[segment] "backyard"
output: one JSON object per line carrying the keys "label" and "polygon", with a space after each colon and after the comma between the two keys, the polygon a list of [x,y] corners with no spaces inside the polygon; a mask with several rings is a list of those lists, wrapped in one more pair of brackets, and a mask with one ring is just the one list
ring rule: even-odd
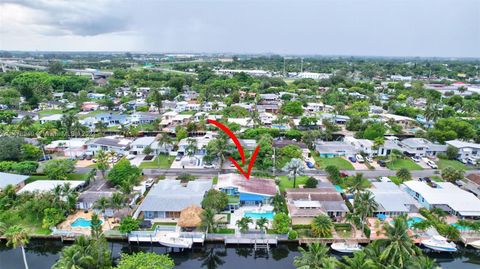
{"label": "backyard", "polygon": [[355,170],[352,164],[348,161],[347,160],[340,157],[327,158],[323,158],[315,154],[314,153],[313,157],[316,163],[317,167],[324,168],[328,166],[335,166],[340,170]]}
{"label": "backyard", "polygon": [[392,170],[398,170],[404,168],[408,169],[409,170],[423,170],[423,168],[412,160],[408,159],[399,159],[392,162],[387,162],[387,167]]}
{"label": "backyard", "polygon": [[[281,192],[285,191],[286,188],[293,188],[293,178],[289,178],[288,176],[279,176],[278,179],[280,180],[279,187],[279,188]],[[304,185],[308,178],[308,176],[297,176],[296,181],[296,187],[298,188],[299,185]]]}
{"label": "backyard", "polygon": [[176,157],[172,156],[159,155],[152,161],[145,161],[140,164],[139,168],[144,169],[149,169],[160,168],[165,169],[169,169],[175,158]]}

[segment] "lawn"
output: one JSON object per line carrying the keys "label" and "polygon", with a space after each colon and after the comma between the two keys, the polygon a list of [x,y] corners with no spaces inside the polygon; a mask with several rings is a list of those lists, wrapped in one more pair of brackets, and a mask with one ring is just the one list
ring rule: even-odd
{"label": "lawn", "polygon": [[[293,178],[290,179],[288,176],[279,176],[280,183],[279,186],[281,192],[285,191],[286,188],[293,188]],[[297,176],[296,181],[296,189],[300,185],[306,184],[305,183],[308,178],[308,176]]]}
{"label": "lawn", "polygon": [[423,170],[423,168],[412,160],[408,159],[401,159],[391,162],[387,162],[387,167],[392,170],[398,170],[402,168],[405,168],[409,170]]}
{"label": "lawn", "polygon": [[326,158],[319,157],[318,155],[313,155],[313,157],[315,161],[317,166],[324,169],[326,167],[331,165],[335,166],[340,170],[355,170],[352,164],[348,161],[340,157]]}
{"label": "lawn", "polygon": [[451,160],[441,159],[437,162],[437,167],[438,165],[439,169],[443,169],[449,166],[450,166],[456,169],[465,170],[470,170],[471,168],[460,162],[456,160]]}
{"label": "lawn", "polygon": [[[145,161],[140,164],[139,168],[143,169],[154,168],[160,168],[165,169],[170,168],[170,167],[173,162],[175,158],[174,156],[169,156],[161,155],[157,157],[152,161]],[[159,158],[159,160],[156,159]]]}
{"label": "lawn", "polygon": [[38,111],[38,114],[41,116],[51,115],[56,114],[62,114],[63,112],[62,110],[54,109],[45,109],[47,110],[42,110]]}
{"label": "lawn", "polygon": [[[86,180],[86,177],[89,175],[85,173],[74,173],[72,174],[68,174],[67,176],[67,180]],[[26,184],[39,180],[49,180],[48,176],[41,174],[36,174],[38,175],[33,175],[29,177],[26,181]]]}

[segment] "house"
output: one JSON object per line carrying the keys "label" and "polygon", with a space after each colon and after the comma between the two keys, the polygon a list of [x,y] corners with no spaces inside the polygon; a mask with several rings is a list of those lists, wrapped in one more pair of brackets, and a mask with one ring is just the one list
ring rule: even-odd
{"label": "house", "polygon": [[151,89],[149,88],[151,87],[140,87],[136,90],[135,94],[137,98],[141,98],[143,99],[147,98],[148,94],[149,94]]}
{"label": "house", "polygon": [[462,160],[466,160],[470,158],[475,159],[480,159],[480,144],[476,143],[467,142],[458,140],[449,140],[451,141],[446,141],[446,144],[451,146],[455,148],[459,151],[457,159]]}
{"label": "house", "polygon": [[258,95],[260,96],[260,101],[263,102],[278,102],[279,98],[280,97],[276,94],[262,94]]}
{"label": "house", "polygon": [[62,102],[58,101],[49,101],[45,102],[40,102],[38,105],[40,110],[61,110],[66,105]]}
{"label": "house", "polygon": [[184,209],[192,205],[201,206],[201,203],[205,194],[212,186],[211,180],[206,181],[198,180],[189,182],[185,185],[178,180],[168,179],[160,181],[154,185],[140,205],[134,215],[135,218],[142,217],[146,220],[177,220],[180,216],[180,212]]}
{"label": "house", "polygon": [[25,181],[30,177],[28,176],[15,174],[0,172],[0,190],[4,189],[5,187],[9,185],[13,185],[16,189],[21,188],[25,186]]}
{"label": "house", "polygon": [[188,147],[191,141],[193,140],[197,148],[196,154],[200,155],[204,155],[206,152],[205,148],[208,144],[211,141],[215,138],[215,134],[212,132],[205,132],[207,133],[203,136],[199,137],[195,137],[185,138],[179,141],[177,147],[178,145],[178,149],[177,152],[181,155],[186,155],[186,150]]}
{"label": "house", "polygon": [[307,105],[305,108],[306,111],[314,113],[318,112],[322,112],[333,111],[333,107],[328,105],[326,105],[322,103],[307,103]]}
{"label": "house", "polygon": [[85,112],[98,110],[100,106],[98,103],[94,102],[83,102],[81,108],[81,110]]}
{"label": "house", "polygon": [[87,148],[86,144],[89,139],[87,138],[72,138],[68,140],[56,140],[45,146],[45,150],[49,152],[54,152],[70,158],[75,158],[84,155]]}
{"label": "house", "polygon": [[347,142],[341,141],[317,141],[313,144],[315,145],[315,150],[319,153],[320,157],[332,158],[333,157],[343,156],[347,157],[354,156],[358,152],[356,148],[354,146]]}
{"label": "house", "polygon": [[383,145],[379,147],[378,151],[378,155],[383,156],[389,155],[392,150],[397,150],[404,154],[408,156],[427,157],[435,156],[439,153],[446,153],[447,146],[430,142],[429,140],[422,138],[410,138],[404,139],[400,141],[395,137],[388,137],[385,141]]}
{"label": "house", "polygon": [[101,150],[105,152],[111,152],[111,151],[115,152],[119,154],[126,154],[129,146],[131,142],[131,140],[127,139],[121,139],[115,138],[103,137],[101,138],[97,138],[87,142],[87,153],[94,155],[100,151]]}
{"label": "house", "polygon": [[136,155],[141,154],[145,154],[143,153],[145,149],[146,148],[150,146],[151,147],[153,142],[155,142],[156,138],[154,137],[142,137],[135,139],[130,145],[130,147],[129,154]]}
{"label": "house", "polygon": [[404,116],[397,115],[393,114],[385,113],[380,115],[382,119],[386,121],[386,122],[390,122],[390,121],[403,127],[404,128],[410,128],[415,126],[416,120],[412,118]]}
{"label": "house", "polygon": [[53,122],[57,122],[61,120],[63,116],[63,114],[51,114],[53,115],[44,116],[46,117],[41,117],[39,120],[41,124],[45,124],[45,123],[53,121]]}
{"label": "house", "polygon": [[118,97],[122,97],[131,95],[132,93],[131,89],[128,87],[120,87],[115,90],[115,95]]}
{"label": "house", "polygon": [[362,152],[367,155],[371,157],[375,155],[377,155],[378,151],[373,149],[374,143],[373,141],[366,139],[358,139],[350,136],[346,136],[343,141],[349,143],[353,146],[354,146],[357,152]]}
{"label": "house", "polygon": [[154,123],[158,118],[159,120],[159,114],[155,113],[145,112],[136,112],[128,116],[127,120],[132,124],[138,125],[141,124],[150,124]]}
{"label": "house", "polygon": [[392,217],[410,213],[416,213],[421,206],[414,198],[402,190],[402,189],[392,182],[380,181],[382,182],[372,182],[372,187],[368,189],[373,195],[373,197],[378,206],[377,210],[374,212],[377,214],[383,214]]}
{"label": "house", "polygon": [[229,118],[227,119],[229,123],[235,123],[241,126],[241,127],[252,128],[253,126],[253,120],[250,118]]}
{"label": "house", "polygon": [[98,100],[104,99],[106,96],[105,94],[97,93],[88,93],[87,96],[88,98]]}
{"label": "house", "polygon": [[108,127],[113,127],[125,124],[129,123],[128,122],[127,116],[123,114],[109,113],[101,113],[96,115],[95,116],[95,120],[101,122],[105,123]]}
{"label": "house", "polygon": [[349,211],[341,195],[331,183],[322,182],[315,188],[286,189],[286,201],[290,217],[291,217],[293,225],[309,225],[316,216],[321,215],[326,215],[338,221],[344,218]]}
{"label": "house", "polygon": [[37,113],[26,111],[18,110],[14,112],[17,114],[14,118],[13,117],[12,123],[17,123],[19,122],[26,117],[30,117],[33,121],[37,121],[39,120],[39,116]]}
{"label": "house", "polygon": [[251,177],[248,181],[240,174],[229,173],[219,175],[217,184],[215,186],[216,189],[225,193],[231,197],[238,197],[237,202],[229,204],[229,210],[234,210],[239,208],[239,206],[246,205],[252,206],[269,204],[271,198],[279,191],[274,181],[275,180],[255,177]]}
{"label": "house", "polygon": [[455,185],[449,182],[432,182],[430,186],[426,182],[410,180],[412,181],[407,181],[402,184],[403,189],[424,207],[428,209],[439,208],[451,214],[461,218],[476,218],[480,217],[480,200],[473,194],[467,191],[461,189]]}
{"label": "house", "polygon": [[257,111],[260,112],[264,112],[276,114],[278,113],[280,109],[278,105],[279,104],[258,104],[256,107]]}
{"label": "house", "polygon": [[85,182],[86,181],[78,180],[36,180],[36,181],[29,183],[23,187],[20,191],[16,192],[19,194],[29,192],[46,192],[51,191],[57,187],[58,186],[62,186],[66,184],[73,190],[77,190],[83,186],[84,186]]}
{"label": "house", "polygon": [[465,189],[473,193],[478,197],[480,197],[480,174],[476,173],[471,174],[466,176],[467,182],[465,186],[462,187]]}
{"label": "house", "polygon": [[345,124],[350,120],[350,117],[342,115],[337,115],[326,113],[325,113],[321,115],[322,120],[327,120],[331,122],[331,123],[340,124],[344,125]]}

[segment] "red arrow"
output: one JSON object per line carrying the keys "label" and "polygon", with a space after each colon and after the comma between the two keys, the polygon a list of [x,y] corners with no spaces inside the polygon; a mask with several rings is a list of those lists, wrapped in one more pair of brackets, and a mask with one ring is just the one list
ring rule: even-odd
{"label": "red arrow", "polygon": [[[243,149],[238,139],[229,128],[222,124],[216,121],[208,119],[207,122],[213,124],[218,127],[226,133],[233,141],[234,142],[241,157],[243,165],[245,164],[245,157]],[[249,179],[253,165],[260,149],[260,145],[258,145],[255,150],[250,160],[247,172],[245,172],[239,164],[230,155],[229,159],[239,171],[242,175],[244,175],[247,180]]]}

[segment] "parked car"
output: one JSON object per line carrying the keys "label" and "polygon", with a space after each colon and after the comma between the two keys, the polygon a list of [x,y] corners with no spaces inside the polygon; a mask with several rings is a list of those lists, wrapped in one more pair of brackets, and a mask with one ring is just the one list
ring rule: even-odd
{"label": "parked car", "polygon": [[355,156],[351,156],[348,158],[352,163],[356,163],[357,160],[356,160]]}
{"label": "parked car", "polygon": [[380,167],[386,167],[386,162],[383,160],[377,160],[377,164],[378,163]]}
{"label": "parked car", "polygon": [[45,155],[43,156],[38,160],[39,162],[44,161],[50,160],[53,158],[49,155]]}
{"label": "parked car", "polygon": [[176,161],[180,161],[182,159],[183,155],[184,154],[177,154],[176,158],[175,159]]}
{"label": "parked car", "polygon": [[203,165],[203,169],[204,168],[210,169],[215,168],[214,164],[210,163],[206,163]]}
{"label": "parked car", "polygon": [[348,174],[344,172],[340,172],[340,177],[345,178],[343,177],[348,177]]}
{"label": "parked car", "polygon": [[308,168],[314,168],[315,167],[313,163],[309,161],[307,161],[306,164]]}
{"label": "parked car", "polygon": [[365,159],[368,163],[372,163],[373,161],[374,160],[370,157],[366,157]]}
{"label": "parked car", "polygon": [[133,158],[137,157],[134,155],[130,155],[130,154],[125,157],[129,160],[135,159]]}
{"label": "parked car", "polygon": [[85,159],[88,160],[92,160],[93,156],[89,154],[87,154]]}
{"label": "parked car", "polygon": [[429,160],[428,161],[427,159],[426,164],[432,168],[433,169],[437,169],[438,167],[433,161]]}
{"label": "parked car", "polygon": [[418,156],[412,156],[411,159],[416,162],[420,162],[421,160],[422,159]]}
{"label": "parked car", "polygon": [[154,180],[155,179],[151,178],[147,180],[145,184],[146,187],[148,188],[152,187],[154,183]]}
{"label": "parked car", "polygon": [[359,163],[364,163],[365,161],[365,160],[362,155],[358,154],[355,156],[355,157]]}

